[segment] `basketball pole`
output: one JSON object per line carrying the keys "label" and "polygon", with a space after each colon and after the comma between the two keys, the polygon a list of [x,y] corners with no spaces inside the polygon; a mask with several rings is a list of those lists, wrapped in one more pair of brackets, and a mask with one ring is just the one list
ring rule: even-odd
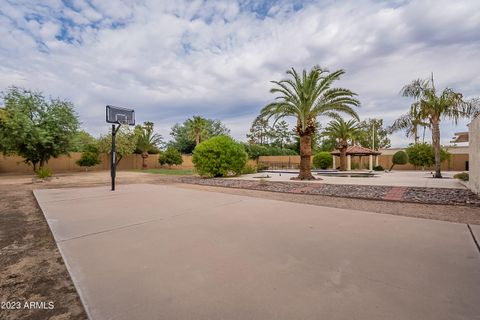
{"label": "basketball pole", "polygon": [[116,134],[119,129],[121,125],[121,123],[119,123],[118,127],[115,127],[115,124],[112,124],[112,136],[111,157],[111,191],[115,191],[115,187],[116,169],[116,145],[115,140]]}

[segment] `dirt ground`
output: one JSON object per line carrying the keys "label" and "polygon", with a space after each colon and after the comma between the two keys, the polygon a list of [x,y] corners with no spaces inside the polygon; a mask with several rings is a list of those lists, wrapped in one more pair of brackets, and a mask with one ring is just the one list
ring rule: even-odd
{"label": "dirt ground", "polygon": [[[109,172],[95,172],[58,175],[46,182],[42,182],[29,176],[0,175],[0,270],[0,301],[2,305],[0,309],[0,319],[10,320],[23,319],[86,319],[86,315],[45,219],[32,193],[32,189],[50,188],[86,187],[104,185],[109,186]],[[342,208],[348,208],[373,212],[473,224],[480,224],[480,208],[440,205],[432,205],[339,198],[315,195],[289,194],[250,190],[190,185],[178,183],[179,176],[172,176],[134,172],[118,172],[117,184],[143,183],[174,184],[178,187],[229,193],[234,194]],[[41,302],[44,304],[33,308],[25,308],[25,302]],[[20,305],[20,309],[12,309]],[[53,309],[49,309],[51,305],[53,302]]]}

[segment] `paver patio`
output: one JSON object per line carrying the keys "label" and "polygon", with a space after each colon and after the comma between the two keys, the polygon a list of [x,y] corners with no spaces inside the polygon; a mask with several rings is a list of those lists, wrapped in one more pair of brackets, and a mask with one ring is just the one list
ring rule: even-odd
{"label": "paver patio", "polygon": [[35,195],[48,221],[75,284],[92,319],[366,319],[478,319],[480,314],[480,256],[467,225],[338,209],[157,185],[120,185],[114,194],[105,187],[69,189],[36,190]]}

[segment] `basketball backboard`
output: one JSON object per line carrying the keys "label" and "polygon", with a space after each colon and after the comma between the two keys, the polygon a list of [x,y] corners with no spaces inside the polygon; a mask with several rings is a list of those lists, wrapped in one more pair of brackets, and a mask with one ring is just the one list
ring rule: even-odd
{"label": "basketball backboard", "polygon": [[106,122],[109,123],[118,124],[131,125],[131,126],[135,125],[135,113],[133,109],[130,109],[108,105],[106,107]]}

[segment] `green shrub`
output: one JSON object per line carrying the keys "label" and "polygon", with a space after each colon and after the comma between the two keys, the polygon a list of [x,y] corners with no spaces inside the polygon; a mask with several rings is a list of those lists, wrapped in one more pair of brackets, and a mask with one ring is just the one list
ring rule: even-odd
{"label": "green shrub", "polygon": [[331,152],[320,152],[316,154],[315,154],[313,158],[313,167],[315,168],[326,169],[332,166],[333,162],[333,156],[329,153]]}
{"label": "green shrub", "polygon": [[386,170],[382,167],[384,166],[379,165],[378,166],[374,166],[373,169],[375,171],[383,171]]}
{"label": "green shrub", "polygon": [[223,177],[233,173],[237,175],[241,174],[247,160],[247,155],[242,145],[236,142],[232,138],[225,136],[216,136],[201,143],[196,146],[193,153],[192,160],[198,173],[202,176]]}
{"label": "green shrub", "polygon": [[242,174],[252,174],[257,172],[257,170],[255,166],[252,166],[248,164],[246,164],[242,171]]}
{"label": "green shrub", "polygon": [[166,150],[159,155],[159,162],[162,166],[165,165],[170,165],[168,166],[175,165],[180,165],[183,163],[183,159],[181,153],[175,147],[171,146],[169,146]]}
{"label": "green shrub", "polygon": [[406,152],[404,151],[398,151],[393,155],[392,162],[392,166],[390,167],[390,171],[396,165],[402,165],[407,164],[408,160],[408,157]]}
{"label": "green shrub", "polygon": [[80,166],[88,168],[96,165],[101,163],[101,159],[100,161],[99,156],[100,155],[98,147],[94,144],[90,144],[86,146],[85,146],[80,159],[76,161],[76,164]]}
{"label": "green shrub", "polygon": [[[426,143],[419,143],[417,144],[413,144],[409,146],[406,150],[408,156],[408,160],[412,165],[422,167],[429,167],[434,165],[435,161],[435,157],[433,148],[430,144]],[[442,162],[450,158],[450,154],[445,148],[441,148],[440,153],[440,158]]]}
{"label": "green shrub", "polygon": [[454,175],[454,178],[464,181],[469,181],[469,173],[465,172],[460,172],[462,173],[458,173]]}
{"label": "green shrub", "polygon": [[38,178],[45,179],[52,176],[52,172],[49,168],[45,167],[39,167],[41,168],[37,169],[36,174]]}

